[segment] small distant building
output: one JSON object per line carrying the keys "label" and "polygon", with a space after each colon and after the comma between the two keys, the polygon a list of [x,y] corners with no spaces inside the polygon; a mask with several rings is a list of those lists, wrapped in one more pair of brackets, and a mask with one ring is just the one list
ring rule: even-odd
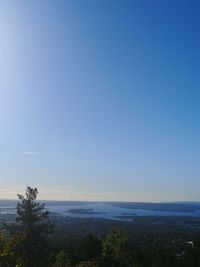
{"label": "small distant building", "polygon": [[187,245],[193,248],[194,246],[194,242],[193,241],[189,241],[185,243],[187,244]]}

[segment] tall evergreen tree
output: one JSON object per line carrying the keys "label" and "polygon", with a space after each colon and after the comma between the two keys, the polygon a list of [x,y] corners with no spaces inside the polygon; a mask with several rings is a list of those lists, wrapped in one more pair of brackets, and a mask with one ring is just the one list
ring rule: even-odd
{"label": "tall evergreen tree", "polygon": [[36,202],[36,200],[38,193],[38,189],[36,188],[32,188],[28,186],[25,193],[25,196],[18,194],[19,201],[17,205],[17,213],[16,222],[18,222],[19,223],[24,234],[28,236],[34,236],[34,237],[48,232],[49,231],[49,227],[48,218],[49,212],[46,210],[44,210],[45,204],[42,204],[38,202]]}
{"label": "tall evergreen tree", "polygon": [[[15,232],[11,237],[10,242],[8,242],[7,251],[11,251],[12,256],[15,262],[18,266],[29,267],[33,267],[46,266],[46,262],[48,250],[47,236],[52,229],[51,225],[48,220],[49,212],[45,210],[45,205],[35,201],[39,192],[38,191],[37,188],[26,187],[25,196],[18,194],[19,201],[17,205],[17,212]],[[17,240],[17,242],[13,241]]]}

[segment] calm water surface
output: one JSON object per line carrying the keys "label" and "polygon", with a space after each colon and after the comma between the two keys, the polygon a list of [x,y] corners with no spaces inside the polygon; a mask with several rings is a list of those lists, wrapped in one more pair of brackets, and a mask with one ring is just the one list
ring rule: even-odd
{"label": "calm water surface", "polygon": [[[52,213],[56,213],[60,215],[65,216],[85,218],[95,218],[118,219],[124,219],[120,217],[143,216],[189,216],[200,217],[200,204],[198,209],[187,212],[166,211],[150,210],[149,208],[145,209],[141,209],[127,208],[116,206],[112,203],[113,204],[107,203],[86,202],[56,201],[50,201],[46,203],[46,208]],[[16,207],[17,201],[12,201],[0,200],[0,215],[7,214],[16,214]],[[148,203],[147,206],[148,208]]]}

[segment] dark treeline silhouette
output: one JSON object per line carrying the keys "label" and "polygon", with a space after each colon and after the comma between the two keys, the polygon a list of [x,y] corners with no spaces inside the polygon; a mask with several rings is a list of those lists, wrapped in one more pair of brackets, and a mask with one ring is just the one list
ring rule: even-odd
{"label": "dark treeline silhouette", "polygon": [[51,224],[49,218],[49,213],[45,209],[44,204],[40,204],[36,200],[38,192],[37,188],[27,187],[25,195],[18,195],[19,199],[17,209],[16,222],[2,226],[0,241],[0,267],[169,267],[200,267],[200,241],[194,240],[193,244],[179,254],[173,252],[160,245],[156,247],[142,246],[138,246],[130,240],[124,232],[117,228],[113,229],[106,234],[101,236],[88,233],[83,237],[79,236],[70,237],[66,236],[59,237],[56,235],[57,227]]}

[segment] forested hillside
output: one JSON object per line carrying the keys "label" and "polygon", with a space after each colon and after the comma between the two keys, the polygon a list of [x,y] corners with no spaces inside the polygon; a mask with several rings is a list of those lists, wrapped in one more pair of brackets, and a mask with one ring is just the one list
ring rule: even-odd
{"label": "forested hillside", "polygon": [[180,233],[169,236],[166,235],[165,239],[159,238],[159,227],[157,234],[151,232],[151,239],[146,232],[140,234],[140,239],[136,240],[123,229],[117,228],[113,225],[107,233],[102,233],[86,231],[80,234],[77,224],[77,234],[72,233],[68,233],[67,225],[62,232],[58,225],[51,220],[48,212],[45,208],[44,204],[37,202],[37,198],[38,192],[37,188],[27,187],[25,195],[18,195],[19,199],[17,207],[17,213],[15,223],[9,223],[2,225],[0,241],[0,266],[4,267],[93,267],[166,267],[170,266],[189,267],[200,267],[200,239],[197,234],[193,236],[193,239],[188,242],[182,241],[185,239],[180,239]]}

